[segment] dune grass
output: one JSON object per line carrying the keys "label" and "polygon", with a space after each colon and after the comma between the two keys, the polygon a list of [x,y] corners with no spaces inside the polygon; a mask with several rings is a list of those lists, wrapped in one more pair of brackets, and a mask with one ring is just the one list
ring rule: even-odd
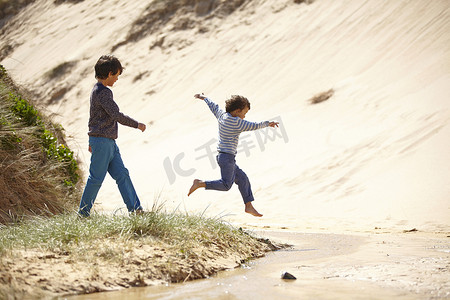
{"label": "dune grass", "polygon": [[[219,271],[245,262],[249,259],[263,256],[265,252],[273,250],[269,241],[262,241],[240,229],[232,226],[219,218],[212,218],[197,214],[192,215],[178,212],[168,213],[161,210],[156,210],[140,214],[119,215],[93,214],[87,218],[81,218],[76,213],[47,216],[36,216],[13,225],[0,225],[0,297],[7,295],[13,299],[20,299],[29,297],[46,298],[64,295],[89,293],[127,287],[179,282],[209,277]],[[57,276],[52,275],[55,271],[62,273],[73,277]]]}
{"label": "dune grass", "polygon": [[334,89],[330,89],[330,90],[323,92],[319,93],[315,95],[307,101],[311,104],[317,104],[326,101],[331,98],[334,94],[335,93]]}
{"label": "dune grass", "polygon": [[[237,253],[251,253],[253,247],[261,248],[260,241],[242,230],[225,222],[219,217],[207,217],[202,214],[196,214],[182,213],[178,211],[167,212],[164,207],[164,203],[160,203],[157,198],[150,211],[138,214],[132,213],[103,214],[94,212],[89,218],[81,217],[75,212],[50,216],[38,215],[12,225],[0,225],[0,256],[14,250],[23,249],[38,249],[44,251],[56,252],[68,254],[77,252],[87,244],[94,244],[100,240],[111,240],[123,244],[132,241],[150,241],[169,245],[175,248],[177,252],[188,257],[197,247],[207,247],[213,244],[218,247],[224,249],[232,247]],[[96,253],[98,249],[94,246],[92,250]]]}
{"label": "dune grass", "polygon": [[74,208],[80,197],[81,174],[75,154],[66,145],[64,131],[61,125],[55,124],[39,111],[33,101],[18,87],[8,75],[6,69],[0,65],[0,188],[0,223],[6,223],[20,219],[27,215],[60,213]]}
{"label": "dune grass", "polygon": [[119,240],[123,242],[143,238],[149,238],[167,243],[178,248],[180,252],[189,255],[189,251],[200,245],[207,245],[213,242],[217,244],[232,245],[240,247],[253,238],[241,230],[235,228],[223,222],[217,218],[209,218],[199,215],[159,212],[149,212],[138,215],[132,214],[128,216],[118,215],[94,214],[88,218],[81,218],[76,214],[63,214],[51,216],[36,216],[26,221],[21,222],[16,225],[0,226],[0,253],[4,254],[14,249],[37,249],[70,253],[74,252],[80,245],[97,241],[101,239],[110,239]]}

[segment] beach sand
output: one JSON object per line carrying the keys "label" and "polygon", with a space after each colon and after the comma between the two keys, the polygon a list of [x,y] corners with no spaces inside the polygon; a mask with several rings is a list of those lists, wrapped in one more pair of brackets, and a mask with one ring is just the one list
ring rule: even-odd
{"label": "beach sand", "polygon": [[[1,61],[15,80],[40,97],[43,105],[66,129],[71,147],[77,152],[86,174],[89,163],[87,127],[90,90],[95,82],[93,67],[100,55],[111,52],[121,60],[126,69],[113,88],[114,96],[122,111],[148,126],[145,133],[121,126],[117,143],[144,207],[151,208],[154,201],[163,201],[168,211],[204,212],[207,216],[219,216],[228,222],[249,229],[325,234],[370,235],[371,250],[355,252],[355,267],[335,257],[307,263],[307,276],[330,276],[341,280],[345,275],[352,280],[396,288],[415,295],[412,284],[397,280],[389,282],[389,274],[399,279],[404,273],[412,275],[417,266],[439,276],[448,276],[450,216],[450,8],[448,1],[396,1],[316,0],[298,4],[293,1],[188,1],[185,6],[171,5],[165,12],[149,1],[107,1],[97,0],[55,4],[51,1],[37,0],[3,26],[0,48],[12,50],[2,52]],[[215,179],[220,175],[215,162],[216,121],[205,104],[193,98],[193,94],[202,92],[221,105],[232,93],[247,96],[252,106],[246,118],[251,121],[274,120],[280,122],[281,128],[241,134],[237,163],[250,177],[255,198],[254,206],[265,215],[259,219],[247,215],[236,187],[226,193],[198,190],[188,198],[187,192],[194,178]],[[95,210],[112,212],[125,209],[114,181],[108,176],[96,201]],[[433,276],[417,275],[423,287],[419,292],[444,290],[444,294],[427,294],[428,298],[448,296],[448,284]],[[427,248],[427,237],[444,248],[439,253]],[[328,100],[313,104],[313,96],[329,92]],[[374,259],[375,244],[390,249]],[[410,257],[415,244],[421,251],[415,258]],[[419,230],[406,234],[403,230]]]}

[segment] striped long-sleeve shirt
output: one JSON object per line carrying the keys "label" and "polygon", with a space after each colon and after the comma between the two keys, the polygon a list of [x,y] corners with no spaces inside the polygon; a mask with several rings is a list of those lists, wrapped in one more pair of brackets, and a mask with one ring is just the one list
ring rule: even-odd
{"label": "striped long-sleeve shirt", "polygon": [[234,117],[229,113],[224,111],[215,103],[208,98],[203,99],[207,104],[210,109],[217,119],[219,128],[219,139],[217,147],[217,151],[235,155],[237,153],[237,149],[239,138],[240,133],[244,131],[250,131],[259,129],[264,128],[269,126],[269,121],[259,122],[260,123],[246,121],[238,117]]}
{"label": "striped long-sleeve shirt", "polygon": [[117,139],[118,135],[118,123],[129,127],[138,128],[138,122],[130,117],[121,113],[118,106],[114,100],[112,91],[99,82],[94,87],[91,93],[90,104],[90,116],[88,125],[89,129],[88,135],[96,137],[104,137],[112,139]]}

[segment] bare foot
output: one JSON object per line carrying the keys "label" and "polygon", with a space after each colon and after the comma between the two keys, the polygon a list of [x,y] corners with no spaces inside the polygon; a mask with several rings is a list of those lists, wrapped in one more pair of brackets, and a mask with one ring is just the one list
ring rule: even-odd
{"label": "bare foot", "polygon": [[261,217],[264,216],[257,211],[256,210],[253,206],[251,202],[249,202],[245,204],[245,212],[257,217]]}
{"label": "bare foot", "polygon": [[188,193],[188,197],[191,194],[197,189],[201,187],[206,187],[206,184],[202,181],[198,179],[195,179],[193,182],[193,183]]}

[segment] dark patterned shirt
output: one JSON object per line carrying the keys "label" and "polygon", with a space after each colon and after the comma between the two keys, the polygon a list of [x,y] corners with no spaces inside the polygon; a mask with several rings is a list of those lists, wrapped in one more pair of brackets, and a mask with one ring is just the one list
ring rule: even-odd
{"label": "dark patterned shirt", "polygon": [[118,123],[129,127],[138,128],[138,122],[130,117],[121,113],[118,106],[114,100],[112,91],[101,83],[99,81],[94,87],[91,93],[90,102],[90,116],[88,125],[89,129],[88,135],[96,137],[104,137],[112,139],[117,139],[118,135]]}

